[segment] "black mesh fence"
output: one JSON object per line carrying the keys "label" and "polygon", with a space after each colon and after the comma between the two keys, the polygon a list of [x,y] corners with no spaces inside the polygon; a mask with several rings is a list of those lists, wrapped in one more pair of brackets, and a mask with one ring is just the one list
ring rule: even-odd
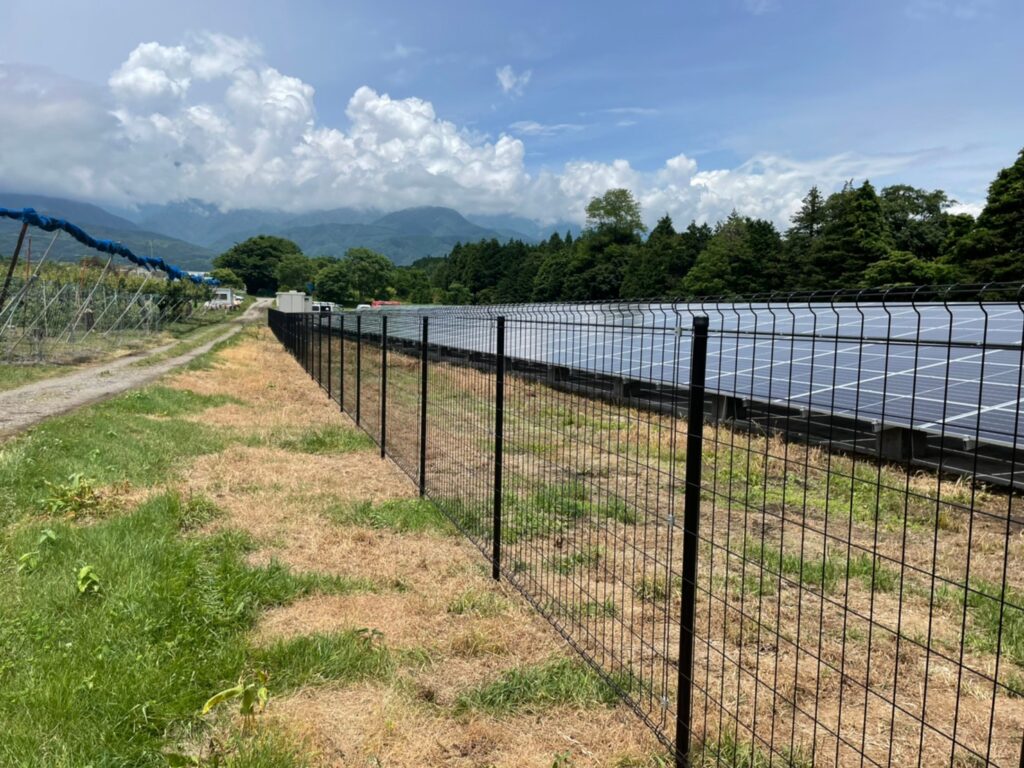
{"label": "black mesh fence", "polygon": [[324,315],[269,313],[272,331],[329,393],[492,562],[494,574],[517,588],[687,766],[1022,766],[1024,720],[1024,514],[1019,506],[1024,313],[1017,286],[775,297],[739,302],[548,305],[380,310]]}

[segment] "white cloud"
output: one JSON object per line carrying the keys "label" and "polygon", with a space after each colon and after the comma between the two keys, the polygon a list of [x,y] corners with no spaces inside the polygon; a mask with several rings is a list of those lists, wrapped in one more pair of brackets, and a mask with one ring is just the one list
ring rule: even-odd
{"label": "white cloud", "polygon": [[580,124],[566,123],[548,124],[544,124],[534,121],[518,121],[513,123],[509,126],[510,130],[515,133],[520,135],[539,136],[552,136],[567,132],[573,132],[582,130],[584,126]]}
{"label": "white cloud", "polygon": [[969,20],[977,18],[990,12],[996,4],[996,0],[908,0],[906,7],[906,12],[911,18],[922,19],[938,16],[951,16],[958,19]]}
{"label": "white cloud", "polygon": [[[141,44],[111,76],[106,87],[89,86],[39,69],[0,64],[0,130],[8,150],[0,149],[0,178],[7,189],[49,193],[124,205],[197,198],[228,208],[263,207],[304,210],[349,206],[392,210],[413,205],[447,205],[468,213],[512,213],[548,222],[567,219],[584,222],[587,201],[612,187],[629,187],[642,203],[648,225],[667,211],[680,226],[694,219],[714,222],[735,209],[785,225],[812,183],[831,191],[847,179],[889,174],[916,162],[914,157],[867,158],[847,154],[804,163],[776,155],[757,156],[734,168],[700,168],[694,159],[679,153],[651,172],[634,169],[626,159],[601,162],[581,159],[533,174],[525,167],[526,139],[581,129],[577,124],[521,121],[494,140],[442,118],[428,100],[396,97],[363,86],[348,101],[345,126],[326,125],[317,118],[314,87],[267,64],[255,43],[219,35],[202,35],[179,46]],[[619,114],[626,118],[646,108],[622,107]]]}
{"label": "white cloud", "polygon": [[743,0],[745,8],[751,13],[755,15],[762,15],[775,9],[776,5],[776,0]]}
{"label": "white cloud", "polygon": [[517,74],[510,65],[506,65],[496,70],[496,76],[503,93],[507,94],[522,95],[524,89],[531,79],[532,73],[530,69]]}
{"label": "white cloud", "polygon": [[422,53],[423,49],[415,46],[407,46],[398,41],[391,51],[384,55],[384,58],[390,60],[401,60],[409,58],[420,53]]}

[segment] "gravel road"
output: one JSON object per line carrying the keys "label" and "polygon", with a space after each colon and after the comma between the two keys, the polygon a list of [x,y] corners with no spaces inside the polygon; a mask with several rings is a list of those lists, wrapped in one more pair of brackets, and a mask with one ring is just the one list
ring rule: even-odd
{"label": "gravel road", "polygon": [[223,333],[210,341],[183,354],[148,366],[135,366],[134,363],[167,350],[170,345],[80,369],[69,375],[47,379],[0,393],[0,437],[5,437],[23,430],[45,419],[149,383],[206,352],[217,343],[231,337],[242,329],[243,324],[258,321],[263,310],[270,305],[271,299],[259,299],[251,306]]}

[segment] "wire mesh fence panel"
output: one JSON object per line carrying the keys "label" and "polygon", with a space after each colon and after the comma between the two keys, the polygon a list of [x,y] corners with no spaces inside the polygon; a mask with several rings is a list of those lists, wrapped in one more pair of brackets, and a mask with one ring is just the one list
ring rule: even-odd
{"label": "wire mesh fence panel", "polygon": [[418,427],[426,437],[424,490],[667,744],[676,748],[680,766],[1022,766],[1024,715],[1024,524],[1020,476],[1024,314],[1019,288],[915,289],[723,303],[436,308],[387,313],[387,409],[379,409],[382,315],[345,316],[364,325],[363,414],[386,419],[387,452],[410,476],[420,479]]}
{"label": "wire mesh fence panel", "polygon": [[448,517],[490,558],[492,552],[493,537],[496,367],[494,362],[495,322],[492,318],[451,315],[431,319],[428,358],[428,401],[427,412],[426,491]]}
{"label": "wire mesh fence panel", "polygon": [[386,414],[387,454],[414,480],[418,482],[419,473],[420,429],[421,415],[420,404],[421,386],[420,321],[419,317],[397,314],[388,318],[387,335],[387,405]]}

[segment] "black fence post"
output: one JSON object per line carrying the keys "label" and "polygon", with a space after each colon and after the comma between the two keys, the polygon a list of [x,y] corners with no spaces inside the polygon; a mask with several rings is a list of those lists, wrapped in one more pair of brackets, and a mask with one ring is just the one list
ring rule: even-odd
{"label": "black fence post", "polygon": [[501,543],[502,487],[504,394],[505,357],[504,353],[505,319],[502,315],[497,318],[496,335],[496,379],[495,402],[495,439],[494,478],[492,576],[496,581],[500,579]]}
{"label": "black fence post", "polygon": [[333,314],[328,312],[327,319],[328,335],[327,358],[327,394],[330,399],[332,396],[332,358],[333,336]]}
{"label": "black fence post", "polygon": [[356,341],[355,380],[355,420],[357,425],[360,425],[361,409],[361,348],[362,344],[361,337],[361,316],[357,315],[356,320],[356,332],[357,336]]}
{"label": "black fence post", "polygon": [[316,332],[317,336],[317,348],[316,379],[318,384],[323,388],[323,313],[316,314],[317,322],[317,328]]}
{"label": "black fence post", "polygon": [[676,724],[676,768],[689,768],[692,730],[692,701],[697,559],[699,538],[704,402],[709,320],[707,316],[695,316],[693,322],[687,429],[683,533],[683,554]]}
{"label": "black fence post", "polygon": [[345,377],[344,378],[345,371],[344,361],[345,355],[345,314],[341,313],[339,326],[339,408],[344,413]]}
{"label": "black fence post", "polygon": [[428,317],[424,316],[422,320],[421,339],[421,361],[420,406],[419,484],[419,496],[424,498],[426,487],[427,423],[428,370]]}
{"label": "black fence post", "polygon": [[387,323],[388,319],[386,315],[381,318],[381,365],[380,388],[380,455],[382,459],[386,457],[386,433],[387,411]]}

